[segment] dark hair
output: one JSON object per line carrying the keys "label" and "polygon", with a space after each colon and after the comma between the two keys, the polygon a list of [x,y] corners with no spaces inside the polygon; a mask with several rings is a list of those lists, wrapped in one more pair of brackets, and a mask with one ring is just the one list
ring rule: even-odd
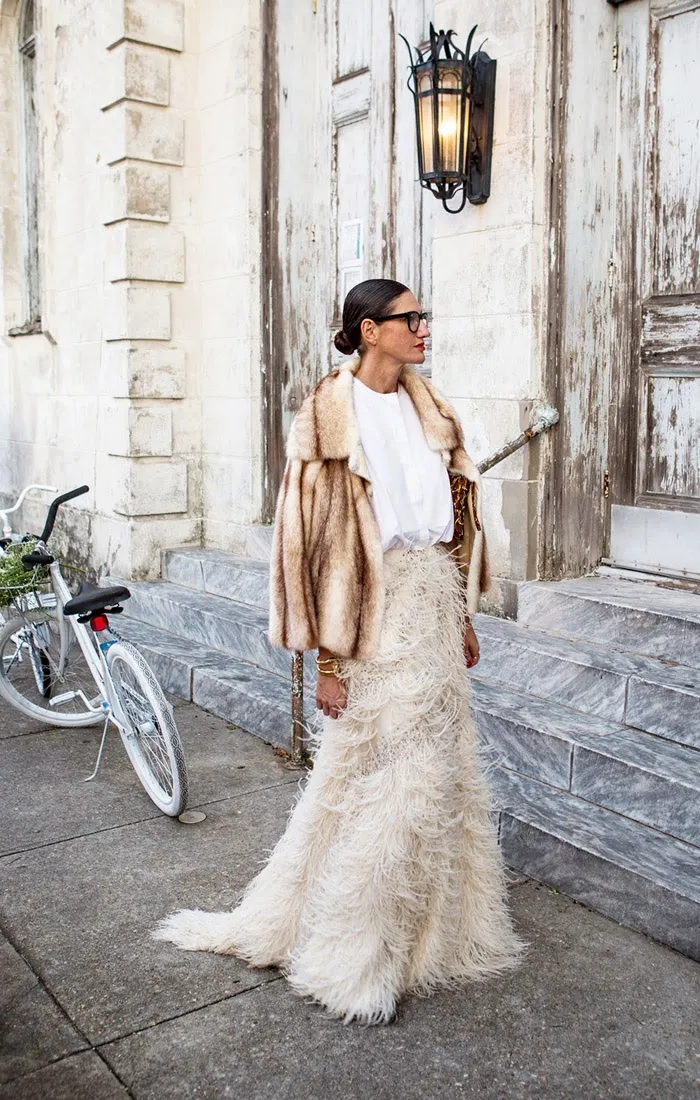
{"label": "dark hair", "polygon": [[361,324],[364,319],[379,316],[387,313],[392,303],[409,288],[397,281],[386,279],[370,279],[353,286],[345,298],[342,317],[343,327],[335,336],[334,342],[337,349],[343,354],[350,355],[358,349],[362,339]]}

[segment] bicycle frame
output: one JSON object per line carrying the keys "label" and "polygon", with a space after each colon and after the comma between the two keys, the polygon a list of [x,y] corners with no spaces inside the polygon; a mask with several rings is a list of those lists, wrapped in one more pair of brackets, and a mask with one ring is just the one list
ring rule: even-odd
{"label": "bicycle frame", "polygon": [[54,593],[56,597],[56,615],[59,631],[61,656],[60,663],[62,673],[68,652],[69,631],[72,631],[80,647],[103,699],[100,708],[94,708],[85,700],[90,709],[104,712],[106,724],[110,719],[119,727],[129,732],[130,725],[115,691],[106,658],[106,654],[110,646],[118,640],[109,629],[94,631],[84,623],[79,623],[76,617],[65,617],[63,610],[64,606],[72,596],[61,573],[59,563],[55,561],[48,568]]}

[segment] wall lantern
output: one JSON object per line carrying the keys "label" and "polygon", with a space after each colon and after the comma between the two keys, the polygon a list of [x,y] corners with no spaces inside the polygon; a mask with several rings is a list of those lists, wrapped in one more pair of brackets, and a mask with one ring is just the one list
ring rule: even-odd
{"label": "wall lantern", "polygon": [[[496,61],[480,50],[468,56],[476,26],[471,30],[464,52],[453,43],[454,31],[436,31],[431,22],[429,43],[415,49],[415,55],[405,36],[401,35],[409,51],[411,74],[407,83],[415,102],[420,184],[438,197],[448,212],[459,213],[467,203],[480,204],[487,202],[490,190],[495,94]],[[451,209],[447,204],[462,189],[461,204]]]}

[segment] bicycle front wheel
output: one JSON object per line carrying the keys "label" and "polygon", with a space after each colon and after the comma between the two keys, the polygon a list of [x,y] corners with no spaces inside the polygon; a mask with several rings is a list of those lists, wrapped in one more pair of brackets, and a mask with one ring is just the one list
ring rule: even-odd
{"label": "bicycle front wheel", "polygon": [[183,749],[171,708],[149,665],[135,647],[128,642],[120,641],[111,645],[107,651],[107,662],[115,691],[127,724],[117,723],[128,755],[140,781],[150,798],[168,816],[178,816],[187,805],[188,781]]}
{"label": "bicycle front wheel", "polygon": [[55,727],[79,727],[92,725],[104,720],[100,705],[102,695],[73,631],[69,628],[62,634],[54,606],[29,610],[5,623],[0,632],[0,694],[14,707],[25,715]]}

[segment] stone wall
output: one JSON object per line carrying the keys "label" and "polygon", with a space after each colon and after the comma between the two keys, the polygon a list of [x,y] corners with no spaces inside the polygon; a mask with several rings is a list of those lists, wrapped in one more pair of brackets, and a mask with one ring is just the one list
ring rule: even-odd
{"label": "stone wall", "polygon": [[[438,0],[435,6],[435,26],[456,29],[462,42],[478,20],[473,50],[485,40],[484,49],[497,60],[496,103],[491,196],[485,205],[469,206],[459,215],[448,214],[435,202],[433,258],[433,379],[454,402],[464,422],[469,451],[477,461],[489,455],[529,424],[533,401],[539,396],[544,353],[547,252],[546,236],[547,76],[549,69],[549,6],[546,0],[478,0]],[[495,467],[485,478],[485,509],[494,584],[493,602],[508,612],[513,606],[513,586],[507,579],[519,580],[536,576],[538,493],[538,445],[532,445]]]}
{"label": "stone wall", "polygon": [[246,527],[259,516],[261,504],[260,324],[261,188],[262,129],[261,116],[262,46],[259,0],[243,0],[223,5],[215,0],[202,0],[196,6],[199,29],[199,214],[194,260],[201,311],[200,375],[202,420],[202,456],[204,544],[227,550],[244,549]]}

